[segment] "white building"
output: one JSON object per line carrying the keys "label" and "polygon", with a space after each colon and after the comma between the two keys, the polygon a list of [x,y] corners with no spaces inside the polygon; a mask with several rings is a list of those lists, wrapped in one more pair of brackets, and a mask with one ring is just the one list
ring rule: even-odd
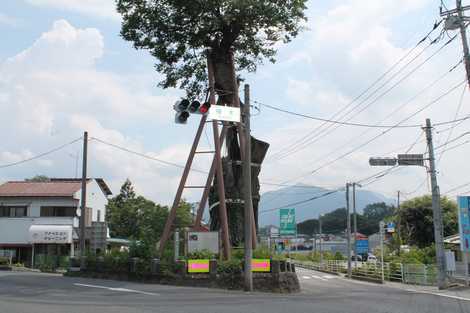
{"label": "white building", "polygon": [[[30,266],[36,257],[35,265],[39,257],[49,255],[62,256],[73,255],[77,248],[78,219],[76,210],[80,207],[81,193],[81,179],[51,179],[45,182],[17,181],[8,182],[0,185],[0,255],[12,255],[15,262],[21,262]],[[94,243],[94,237],[97,229],[101,232],[106,230],[105,220],[107,199],[111,192],[103,179],[88,179],[86,191],[87,197],[85,217],[85,224],[87,228],[87,247],[92,249],[97,247]]]}

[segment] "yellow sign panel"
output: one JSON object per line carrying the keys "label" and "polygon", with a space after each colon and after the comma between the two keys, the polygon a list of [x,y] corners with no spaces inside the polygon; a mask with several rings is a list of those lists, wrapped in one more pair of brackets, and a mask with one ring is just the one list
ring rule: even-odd
{"label": "yellow sign panel", "polygon": [[209,273],[209,261],[208,259],[206,260],[188,260],[188,273]]}
{"label": "yellow sign panel", "polygon": [[252,272],[270,272],[270,259],[252,259]]}

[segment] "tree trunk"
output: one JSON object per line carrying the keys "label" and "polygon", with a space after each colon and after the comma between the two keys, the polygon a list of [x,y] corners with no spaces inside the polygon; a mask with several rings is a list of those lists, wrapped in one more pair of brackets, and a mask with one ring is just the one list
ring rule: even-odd
{"label": "tree trunk", "polygon": [[[242,168],[240,152],[240,144],[238,140],[238,133],[236,125],[228,129],[226,138],[227,154],[222,160],[224,182],[226,199],[230,200],[227,204],[227,214],[229,229],[230,240],[232,246],[240,246],[243,241],[244,231],[244,203],[233,203],[243,199],[243,185]],[[239,106],[236,96],[238,93],[238,84],[235,71],[233,51],[218,47],[220,48],[213,48],[210,56],[214,70],[215,90],[218,96],[218,105]],[[255,218],[256,230],[258,226],[258,206],[260,198],[259,191],[260,187],[258,178],[260,171],[260,166],[252,167],[252,183],[253,207],[255,214]],[[251,137],[252,157],[252,162],[261,165],[269,148],[269,144]],[[211,219],[210,230],[220,230],[220,224],[219,209],[216,205],[210,212]],[[217,179],[214,179],[214,183],[211,189],[209,197],[209,204],[212,205],[217,202],[219,197],[217,193]]]}
{"label": "tree trunk", "polygon": [[[242,167],[240,155],[240,148],[237,135],[237,128],[235,126],[228,128],[227,137],[227,156],[223,157],[223,165],[226,199],[232,201],[243,200],[244,196],[243,191],[243,184]],[[244,225],[244,203],[235,203],[227,202],[227,212],[231,245],[236,247],[242,245],[244,233],[243,231]],[[252,166],[252,185],[251,187],[253,199],[253,208],[255,215],[256,230],[258,228],[258,207],[260,199],[259,191],[260,187],[259,180],[260,166]],[[251,137],[252,157],[252,163],[261,165],[269,148],[269,144]],[[210,213],[211,220],[210,227],[211,230],[220,230],[220,220],[218,212],[218,206],[215,206]],[[209,203],[211,205],[218,201],[217,186],[217,181],[215,180],[209,196]]]}

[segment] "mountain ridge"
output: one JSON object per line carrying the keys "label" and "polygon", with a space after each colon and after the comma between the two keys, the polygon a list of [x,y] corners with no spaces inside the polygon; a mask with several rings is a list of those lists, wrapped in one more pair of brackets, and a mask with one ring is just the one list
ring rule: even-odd
{"label": "mountain ridge", "polygon": [[[320,187],[309,185],[300,184],[298,185],[286,187],[273,191],[266,192],[262,194],[259,206],[259,226],[279,225],[279,210],[275,209],[285,206],[291,207],[290,204],[299,202],[334,191],[336,189],[327,189]],[[300,204],[294,206],[296,210],[296,222],[298,223],[308,219],[317,218],[321,214],[327,213],[339,208],[344,208],[346,205],[346,198],[345,191],[341,190],[317,199]],[[395,204],[395,200],[387,197],[377,192],[356,188],[356,204],[357,212],[361,214],[365,206],[372,203],[383,202],[390,204]],[[351,203],[351,213],[352,211],[352,201]]]}

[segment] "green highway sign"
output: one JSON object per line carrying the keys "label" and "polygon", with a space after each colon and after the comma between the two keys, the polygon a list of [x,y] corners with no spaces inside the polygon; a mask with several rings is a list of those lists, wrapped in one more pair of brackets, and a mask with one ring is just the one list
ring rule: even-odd
{"label": "green highway sign", "polygon": [[289,208],[285,209],[280,209],[280,231],[279,229],[280,236],[294,236],[294,238],[297,234],[297,230],[295,214],[295,209],[293,208]]}

